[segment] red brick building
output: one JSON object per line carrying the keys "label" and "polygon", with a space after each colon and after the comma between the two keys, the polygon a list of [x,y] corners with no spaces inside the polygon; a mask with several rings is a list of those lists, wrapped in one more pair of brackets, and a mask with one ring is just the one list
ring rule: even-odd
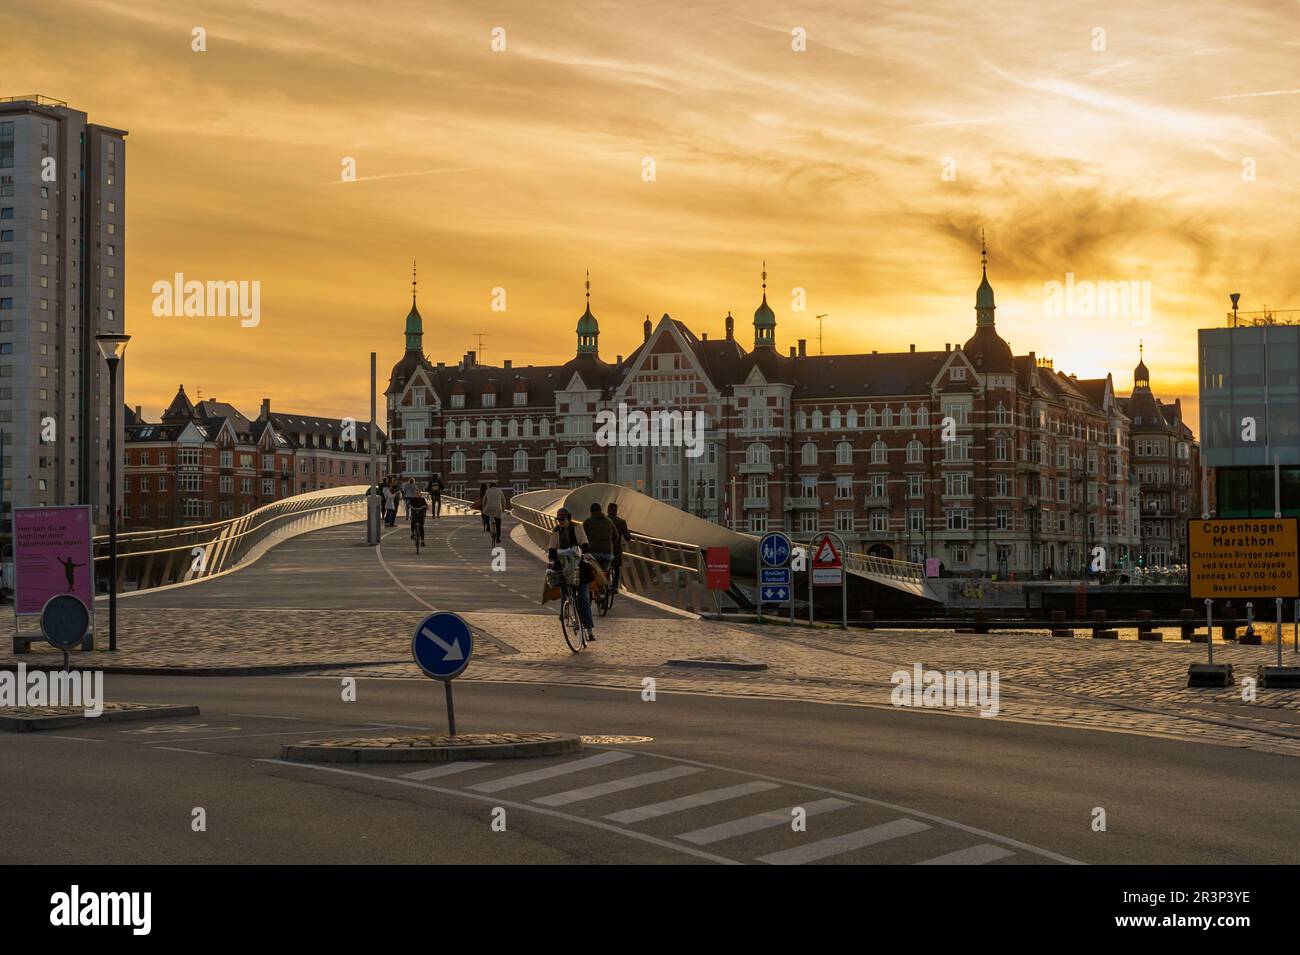
{"label": "red brick building", "polygon": [[251,421],[233,406],[211,399],[192,404],[182,385],[158,424],[143,421],[137,411],[127,413],[124,444],[123,525],[125,529],[164,528],[233,518],[282,498],[316,489],[370,483],[369,423],[270,411],[270,399],[264,399],[259,417]]}

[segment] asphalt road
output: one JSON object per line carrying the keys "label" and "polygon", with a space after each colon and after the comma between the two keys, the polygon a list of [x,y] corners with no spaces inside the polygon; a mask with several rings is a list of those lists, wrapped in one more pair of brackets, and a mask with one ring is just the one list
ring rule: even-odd
{"label": "asphalt road", "polygon": [[[645,703],[639,690],[459,682],[455,690],[462,732],[546,730],[653,737],[651,742],[590,747],[578,755],[471,766],[424,779],[407,776],[436,764],[322,766],[279,762],[279,745],[304,739],[445,730],[441,688],[428,681],[359,680],[357,702],[343,703],[338,678],[193,678],[108,675],[109,699],[200,704],[200,717],[0,735],[0,863],[481,863],[909,863],[944,860],[1008,863],[1296,863],[1294,794],[1300,789],[1300,763],[1288,756],[1115,733],[1070,730],[920,712],[663,693]],[[806,832],[794,832],[788,818],[796,805],[808,811]],[[1106,810],[1106,832],[1093,832],[1094,807]],[[191,830],[196,806],[206,813],[206,832]],[[490,826],[496,808],[505,809],[505,832]],[[545,778],[507,778],[555,767]]]}

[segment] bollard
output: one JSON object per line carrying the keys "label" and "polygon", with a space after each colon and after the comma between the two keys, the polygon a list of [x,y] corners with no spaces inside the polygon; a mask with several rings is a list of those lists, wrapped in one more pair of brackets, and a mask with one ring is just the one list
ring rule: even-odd
{"label": "bollard", "polygon": [[1097,639],[1102,631],[1106,629],[1106,610],[1094,610],[1092,613],[1092,636]]}
{"label": "bollard", "polygon": [[1181,617],[1180,632],[1181,638],[1185,640],[1191,640],[1195,633],[1196,627],[1196,611],[1192,609],[1184,609],[1179,612]]}
{"label": "bollard", "polygon": [[1221,639],[1225,642],[1237,640],[1237,629],[1236,612],[1234,608],[1225,608],[1220,615],[1221,623]]}
{"label": "bollard", "polygon": [[1139,610],[1137,613],[1138,640],[1157,641],[1162,641],[1162,635],[1157,631],[1152,628],[1152,611],[1148,610]]}
{"label": "bollard", "polygon": [[865,629],[874,629],[874,610],[861,610],[859,616],[864,625]]}
{"label": "bollard", "polygon": [[986,610],[975,610],[974,632],[980,634],[985,634],[989,633],[988,614]]}

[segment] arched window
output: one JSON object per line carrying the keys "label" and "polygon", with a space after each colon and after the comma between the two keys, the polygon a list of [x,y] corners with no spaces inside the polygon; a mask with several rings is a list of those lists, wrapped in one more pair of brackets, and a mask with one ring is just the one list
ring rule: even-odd
{"label": "arched window", "polygon": [[836,464],[841,465],[852,464],[852,446],[850,442],[842,441],[836,444]]}
{"label": "arched window", "polygon": [[913,439],[907,443],[907,455],[906,457],[907,463],[922,463],[923,459],[923,445],[918,439]]}
{"label": "arched window", "polygon": [[487,435],[487,423],[485,419],[480,419],[477,423],[477,437],[480,439],[486,439]]}
{"label": "arched window", "polygon": [[917,416],[917,424],[923,427],[928,426],[928,409],[924,406],[918,407]]}
{"label": "arched window", "polygon": [[795,424],[796,430],[806,430],[807,424],[807,414],[801,409],[795,414]]}
{"label": "arched window", "polygon": [[912,413],[910,408],[905,405],[900,414],[900,425],[905,428],[911,427],[912,423]]}
{"label": "arched window", "polygon": [[805,442],[801,448],[801,464],[807,466],[815,466],[817,463],[817,447],[815,443],[811,442]]}
{"label": "arched window", "polygon": [[747,449],[747,462],[751,464],[762,465],[766,465],[771,463],[770,450],[766,444],[760,443],[751,443]]}
{"label": "arched window", "polygon": [[544,466],[546,471],[553,472],[557,470],[557,454],[556,450],[552,448],[547,450],[545,454],[545,461]]}
{"label": "arched window", "polygon": [[819,431],[823,429],[823,416],[821,410],[814,410],[811,420],[813,430]]}
{"label": "arched window", "polygon": [[529,418],[523,419],[523,437],[528,438],[533,437],[533,421]]}
{"label": "arched window", "polygon": [[527,472],[529,464],[527,451],[520,449],[515,452],[513,458],[513,470],[517,472]]}
{"label": "arched window", "polygon": [[581,447],[574,447],[568,451],[566,459],[566,466],[572,468],[581,468],[590,466],[590,456],[587,450]]}
{"label": "arched window", "polygon": [[846,427],[851,430],[858,428],[858,413],[856,409],[851,409],[847,411],[846,420]]}
{"label": "arched window", "polygon": [[882,416],[882,423],[884,428],[893,428],[894,418],[892,409],[888,408],[884,409]]}
{"label": "arched window", "polygon": [[840,411],[837,408],[831,411],[829,418],[830,422],[830,428],[833,430],[837,430],[841,429],[842,423],[842,419]]}
{"label": "arched window", "polygon": [[499,440],[502,436],[502,421],[499,419],[494,419],[491,427],[492,437]]}
{"label": "arched window", "polygon": [[497,457],[494,451],[489,450],[483,452],[481,460],[481,469],[485,472],[495,472],[497,465]]}
{"label": "arched window", "polygon": [[877,415],[874,408],[868,408],[865,413],[865,423],[867,428],[875,428],[877,425]]}
{"label": "arched window", "polygon": [[450,470],[454,473],[464,473],[466,469],[466,454],[462,451],[454,451],[450,457]]}
{"label": "arched window", "polygon": [[539,422],[539,430],[538,432],[540,436],[545,437],[549,436],[551,432],[549,419],[543,417]]}
{"label": "arched window", "polygon": [[516,438],[519,434],[519,422],[513,418],[507,422],[507,436],[510,438]]}
{"label": "arched window", "polygon": [[884,441],[878,439],[871,445],[871,463],[876,464],[882,464],[887,463],[887,447]]}

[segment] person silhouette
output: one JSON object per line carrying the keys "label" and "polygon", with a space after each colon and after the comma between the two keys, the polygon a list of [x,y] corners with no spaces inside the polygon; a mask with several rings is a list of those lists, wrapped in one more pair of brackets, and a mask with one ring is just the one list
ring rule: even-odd
{"label": "person silhouette", "polygon": [[55,559],[64,566],[67,583],[67,592],[72,592],[74,589],[75,574],[74,569],[78,567],[84,567],[86,564],[74,563],[71,558],[65,559]]}

